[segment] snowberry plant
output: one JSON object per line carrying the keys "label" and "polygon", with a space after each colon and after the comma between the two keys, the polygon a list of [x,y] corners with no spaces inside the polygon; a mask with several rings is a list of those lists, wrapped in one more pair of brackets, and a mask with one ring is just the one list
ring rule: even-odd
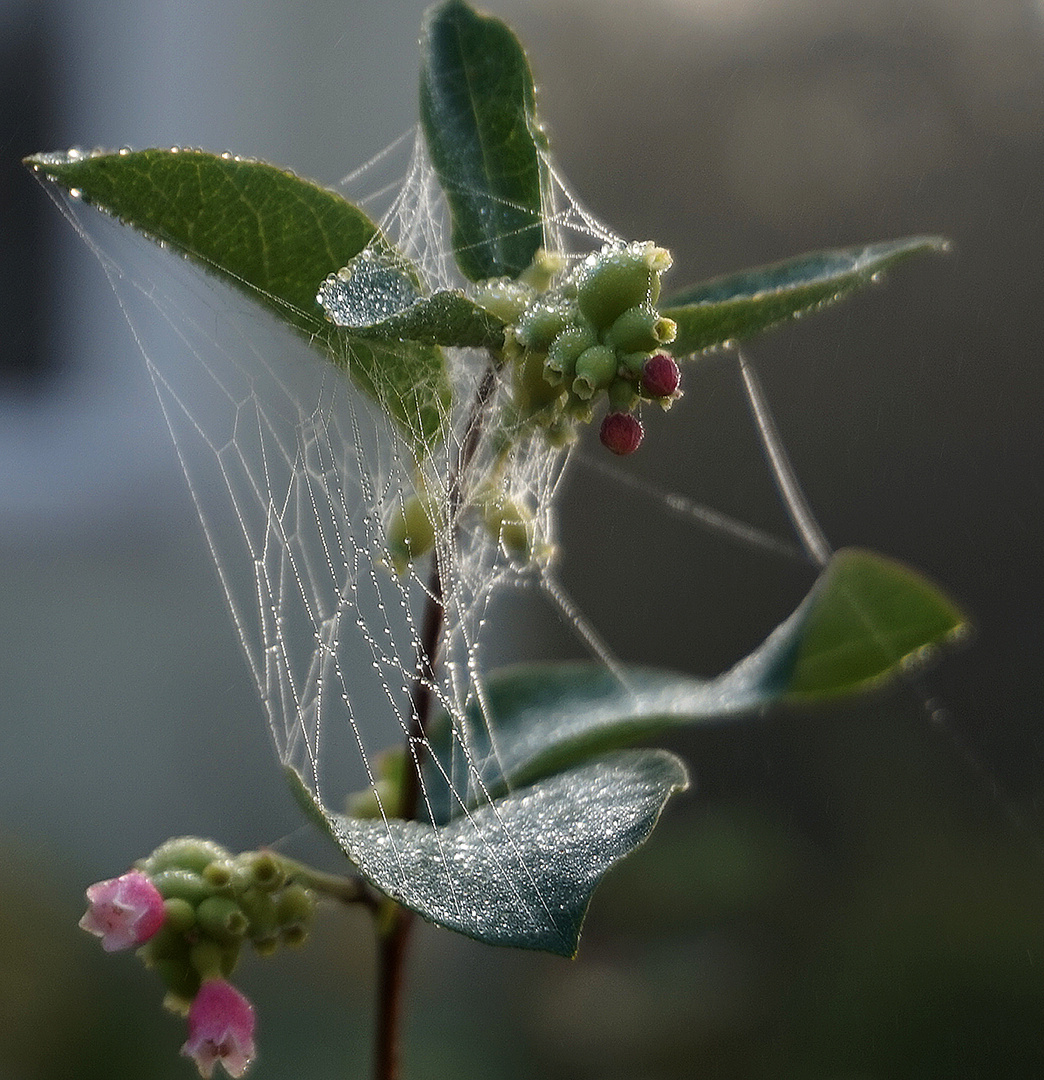
{"label": "snowberry plant", "polygon": [[[304,410],[283,454],[288,486],[280,490],[274,454],[244,490],[229,488],[244,535],[251,507],[261,512],[264,544],[250,549],[256,581],[256,625],[236,616],[292,790],[311,820],[348,858],[343,875],[330,875],[267,850],[233,854],[206,838],[169,839],[120,877],[90,886],[83,925],[107,950],[134,949],[164,987],[166,1006],[187,1017],[186,1053],[208,1078],[217,1064],[239,1077],[255,1054],[253,1008],[231,982],[246,943],[264,957],[305,942],[318,901],[362,905],[372,913],[379,951],[374,1068],[379,1080],[397,1076],[403,970],[414,916],[490,944],[574,955],[593,889],[609,867],[647,839],[668,799],[687,784],[686,767],[674,754],[645,745],[665,728],[754,716],[778,701],[821,701],[874,686],[961,632],[963,616],[937,588],[909,568],[865,550],[830,551],[813,527],[782,455],[773,452],[780,486],[820,574],[804,602],[751,655],[714,680],[606,662],[528,665],[490,673],[480,662],[485,604],[495,585],[552,578],[555,562],[554,495],[573,446],[593,422],[607,451],[626,456],[643,446],[642,413],[674,405],[683,394],[683,367],[793,316],[833,302],[915,253],[939,249],[937,238],[915,237],[811,254],[679,289],[667,289],[670,252],[653,240],[627,241],[587,222],[580,251],[566,235],[563,208],[525,54],[509,28],[458,0],[445,0],[427,12],[423,35],[417,174],[440,195],[438,232],[403,211],[379,224],[343,196],[262,161],[184,149],[46,154],[26,159],[31,170],[242,291],[312,346],[326,387],[339,388],[352,423],[338,428],[329,409]],[[354,696],[364,668],[378,670],[387,710],[402,728],[398,744],[379,756],[364,749],[367,720]],[[357,741],[369,784],[347,802],[337,763],[319,755],[338,717]],[[305,642],[289,642],[285,606],[297,598],[308,622]],[[371,663],[350,668],[346,635],[358,625]],[[449,236],[441,258],[419,250],[418,237]],[[290,506],[314,515],[310,529],[286,524]],[[743,367],[756,417],[765,416],[755,379]],[[359,434],[364,415],[382,437],[369,448]],[[391,611],[401,615],[406,635],[396,646]],[[775,451],[771,423],[760,422],[768,450]]]}

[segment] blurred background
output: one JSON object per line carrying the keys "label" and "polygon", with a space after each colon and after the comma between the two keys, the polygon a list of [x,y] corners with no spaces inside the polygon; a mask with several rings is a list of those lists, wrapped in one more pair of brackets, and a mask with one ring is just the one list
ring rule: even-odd
{"label": "blurred background", "polygon": [[[577,961],[492,950],[426,927],[416,936],[405,1076],[865,1080],[1044,1076],[1044,753],[1038,716],[1044,619],[1041,439],[1044,212],[1044,7],[1036,0],[681,0],[490,0],[528,45],[559,165],[586,206],[623,236],[657,239],[675,252],[674,285],[808,250],[933,231],[952,238],[953,254],[908,264],[867,294],[759,340],[749,349],[811,502],[831,542],[873,547],[917,565],[950,589],[974,618],[976,641],[929,674],[925,696],[899,689],[829,711],[791,712],[674,739],[697,779],[644,849],[614,871],[596,894]],[[417,36],[424,1],[0,0],[0,675],[4,701],[0,763],[0,1080],[193,1075],[176,1054],[184,1029],[159,1009],[160,989],[132,958],[106,957],[76,929],[85,883],[117,873],[171,834],[204,833],[237,850],[272,842],[298,829],[186,487],[140,358],[99,265],[18,160],[27,153],[73,146],[197,145],[263,157],[332,184],[416,121]],[[733,663],[793,607],[812,579],[806,570],[704,532],[580,457],[562,498],[562,582],[621,658],[710,675]],[[240,981],[259,1007],[262,1054],[255,1077],[367,1075],[372,957],[364,920],[330,913],[312,949],[267,965],[248,961]],[[647,416],[646,446],[620,468],[643,487],[673,491],[771,529],[785,528],[729,356],[688,368],[685,399],[667,417]],[[500,659],[580,655],[554,611],[513,606],[493,652]]]}

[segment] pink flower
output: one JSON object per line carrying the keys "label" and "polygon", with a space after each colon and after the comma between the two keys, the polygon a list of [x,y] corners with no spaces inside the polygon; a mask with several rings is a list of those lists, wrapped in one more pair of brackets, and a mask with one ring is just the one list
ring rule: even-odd
{"label": "pink flower", "polygon": [[192,1003],[188,1015],[189,1037],[180,1051],[184,1055],[194,1058],[201,1077],[210,1078],[216,1062],[220,1061],[230,1076],[240,1078],[255,1054],[254,1033],[255,1020],[253,1008],[248,1000],[230,984],[222,979],[212,979],[204,982]]}
{"label": "pink flower", "polygon": [[140,871],[134,869],[118,878],[95,883],[85,891],[90,906],[78,924],[81,928],[101,939],[102,948],[110,952],[139,946],[150,939],[160,929],[165,917],[163,898],[148,877]]}

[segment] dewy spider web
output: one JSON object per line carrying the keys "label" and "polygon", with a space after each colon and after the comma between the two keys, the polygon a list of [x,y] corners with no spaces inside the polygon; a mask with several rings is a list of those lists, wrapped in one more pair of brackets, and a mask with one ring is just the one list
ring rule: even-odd
{"label": "dewy spider web", "polygon": [[[536,433],[521,438],[507,452],[483,431],[473,451],[465,446],[489,360],[474,350],[446,349],[455,403],[445,421],[446,439],[430,444],[418,460],[392,419],[351,385],[344,372],[255,315],[246,300],[223,293],[219,301],[194,267],[181,263],[161,286],[152,280],[154,261],[118,267],[88,235],[71,202],[69,215],[104,265],[138,341],[192,493],[281,761],[299,772],[322,807],[340,813],[347,791],[370,787],[386,820],[379,782],[379,754],[408,740],[419,762],[423,743],[415,730],[411,692],[418,677],[451,720],[457,749],[451,760],[465,774],[444,777],[464,803],[484,804],[484,777],[496,776],[497,739],[483,692],[481,644],[490,602],[506,586],[537,583],[552,597],[591,650],[612,666],[612,659],[553,578],[554,498],[570,454]],[[430,288],[458,285],[439,188],[417,132],[341,183],[347,195],[380,222],[383,234],[420,268]],[[431,599],[428,559],[416,561],[399,577],[389,563],[388,524],[414,494],[430,506],[444,620],[437,665],[423,655],[424,613]],[[575,260],[617,238],[582,210],[548,162],[547,246]],[[513,559],[480,514],[461,513],[494,478],[503,495],[532,514],[532,559]],[[158,311],[176,349],[154,344],[138,309],[141,302]],[[354,189],[406,158],[405,172],[369,198],[357,198]],[[420,820],[436,817],[428,787],[422,784]],[[493,411],[504,388],[494,382],[485,387]]]}

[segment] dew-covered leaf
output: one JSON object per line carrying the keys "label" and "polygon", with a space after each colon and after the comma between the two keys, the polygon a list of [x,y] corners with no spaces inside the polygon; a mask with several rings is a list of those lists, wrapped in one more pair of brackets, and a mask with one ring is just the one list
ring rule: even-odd
{"label": "dew-covered leaf", "polygon": [[873,552],[847,548],[836,554],[801,604],[759,647],[724,674],[708,681],[645,668],[625,668],[622,680],[601,665],[592,663],[525,665],[495,673],[486,681],[487,722],[473,709],[468,719],[467,750],[443,713],[429,729],[431,753],[424,770],[426,797],[437,820],[447,820],[492,795],[568,767],[594,754],[644,741],[669,727],[715,722],[749,714],[783,699],[815,700],[860,691],[921,660],[961,634],[966,625],[962,612],[933,584],[909,567]]}
{"label": "dew-covered leaf", "polygon": [[505,323],[457,290],[439,290],[429,296],[425,296],[409,265],[404,265],[393,256],[383,255],[367,249],[342,269],[326,278],[319,289],[318,301],[331,322],[356,336],[380,340],[418,342],[422,344],[465,347],[499,347],[503,345]]}
{"label": "dew-covered leaf", "polygon": [[[366,879],[389,896],[433,922],[489,944],[541,950],[569,957],[576,952],[581,926],[595,886],[611,865],[640,845],[649,836],[669,796],[687,785],[685,766],[672,754],[657,749],[612,753],[518,790],[439,827],[416,821],[354,819],[324,812],[327,829]],[[308,796],[298,777],[299,795]]]}
{"label": "dew-covered leaf", "polygon": [[675,321],[679,329],[671,349],[679,358],[728,341],[740,341],[788,318],[831,304],[850,292],[870,283],[876,275],[916,253],[945,250],[945,240],[934,236],[917,236],[859,246],[806,254],[777,263],[708,280],[662,298],[658,306],[661,314]]}
{"label": "dew-covered leaf", "polygon": [[503,276],[516,277],[530,264],[543,242],[541,191],[544,169],[540,158],[548,143],[537,121],[533,80],[524,50],[510,28],[496,18],[479,14],[461,0],[445,0],[428,11],[423,29],[420,116],[429,152],[447,199],[452,219],[452,247],[461,272],[471,281]]}
{"label": "dew-covered leaf", "polygon": [[153,149],[135,152],[38,155],[25,160],[32,169],[160,243],[184,255],[251,297],[282,321],[308,337],[310,343],[343,368],[419,442],[427,442],[441,430],[449,397],[449,384],[442,355],[437,348],[413,343],[373,343],[329,324],[315,298],[320,283],[369,246],[382,251],[390,250],[369,217],[338,194],[266,163],[191,150]]}

